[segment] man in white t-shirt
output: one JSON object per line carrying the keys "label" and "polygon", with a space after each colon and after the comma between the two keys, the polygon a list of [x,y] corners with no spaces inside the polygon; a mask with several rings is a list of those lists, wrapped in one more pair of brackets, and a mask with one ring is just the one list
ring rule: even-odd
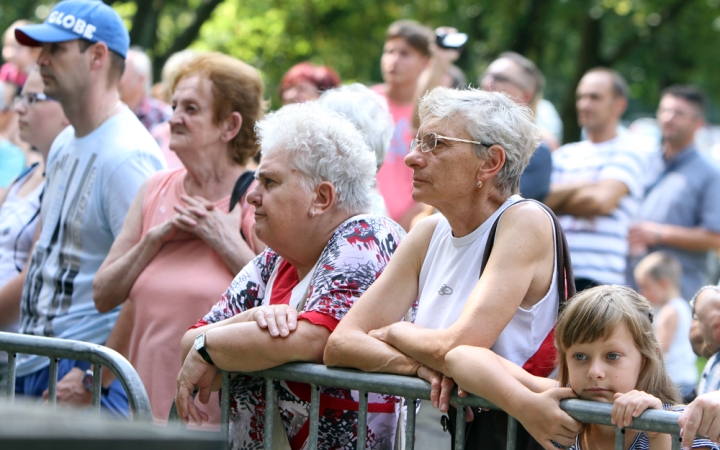
{"label": "man in white t-shirt", "polygon": [[627,106],[627,83],[617,72],[604,68],[595,68],[586,73],[579,83],[576,94],[576,103],[579,123],[585,129],[587,140],[562,146],[553,155],[553,169],[550,192],[545,201],[557,214],[567,238],[571,254],[576,284],[578,291],[600,284],[624,284],[628,247],[627,238],[629,226],[637,211],[642,194],[643,184],[642,178],[643,156],[633,148],[636,144],[627,136],[617,134],[618,123]]}
{"label": "man in white t-shirt", "polygon": [[[38,62],[45,87],[45,94],[59,101],[71,125],[62,132],[53,143],[47,163],[45,195],[42,200],[40,230],[23,288],[21,303],[20,333],[78,340],[101,344],[105,343],[117,317],[118,309],[102,315],[95,308],[92,289],[93,278],[119,232],[130,204],[144,180],[163,167],[162,157],[155,141],[136,117],[119,99],[118,86],[129,44],[129,35],[119,15],[110,7],[101,2],[85,0],[67,0],[57,4],[43,24],[22,26],[16,29],[16,38],[22,45],[42,47]],[[70,403],[84,403],[90,395],[92,373],[87,362],[60,360],[58,371],[58,400]],[[46,388],[49,374],[48,359],[24,354],[18,359],[16,394],[39,397]],[[103,390],[101,402],[108,411],[128,417],[127,398],[118,381]]]}

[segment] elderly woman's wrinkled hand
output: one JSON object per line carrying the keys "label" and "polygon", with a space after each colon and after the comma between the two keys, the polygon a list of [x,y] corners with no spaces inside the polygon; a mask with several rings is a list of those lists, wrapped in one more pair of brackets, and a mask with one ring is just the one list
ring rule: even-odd
{"label": "elderly woman's wrinkled hand", "polygon": [[281,305],[276,305],[260,306],[252,309],[249,319],[255,321],[259,327],[268,331],[271,336],[276,337],[287,337],[293,331],[297,330],[297,319],[298,313],[296,309],[288,305],[283,304]]}
{"label": "elderly woman's wrinkled hand", "polygon": [[184,239],[188,234],[174,225],[174,221],[178,215],[177,215],[172,218],[151,228],[148,232],[148,235],[155,239],[158,243],[163,244],[168,241]]}
{"label": "elderly woman's wrinkled hand", "polygon": [[198,397],[201,403],[207,404],[209,400],[211,391],[217,374],[217,367],[211,365],[204,361],[200,355],[192,349],[188,354],[177,377],[177,388],[175,399],[178,415],[186,424],[190,418],[199,426],[204,422],[209,421],[209,415],[195,406],[194,402],[193,393],[196,386],[199,390]]}
{"label": "elderly woman's wrinkled hand", "polygon": [[230,240],[239,240],[239,234],[242,208],[236,207],[230,213],[225,213],[217,209],[213,203],[199,196],[192,197],[185,195],[181,197],[187,206],[173,206],[178,214],[173,219],[173,224],[181,230],[195,234],[213,248],[217,248]]}

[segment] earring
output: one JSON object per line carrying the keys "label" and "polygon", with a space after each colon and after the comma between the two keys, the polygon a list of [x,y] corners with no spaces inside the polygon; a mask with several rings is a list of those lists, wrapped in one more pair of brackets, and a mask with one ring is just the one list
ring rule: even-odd
{"label": "earring", "polygon": [[311,217],[314,218],[315,216],[315,210],[311,210]]}
{"label": "earring", "polygon": [[483,181],[478,181],[477,183],[477,187],[480,188],[482,188],[483,183],[481,182]]}

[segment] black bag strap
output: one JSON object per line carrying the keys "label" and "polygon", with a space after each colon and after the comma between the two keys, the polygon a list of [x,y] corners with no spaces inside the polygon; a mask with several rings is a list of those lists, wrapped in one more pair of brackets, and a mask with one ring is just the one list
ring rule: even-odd
{"label": "black bag strap", "polygon": [[233,189],[231,196],[229,210],[231,212],[246,192],[247,190],[254,180],[255,173],[253,170],[249,170],[240,175]]}
{"label": "black bag strap", "polygon": [[[557,263],[556,269],[559,286],[559,310],[562,310],[568,299],[575,295],[576,291],[568,244],[564,233],[557,218],[551,209],[542,203],[532,199],[521,199],[509,207],[526,202],[531,202],[543,208],[549,215],[553,223],[555,234],[555,243]],[[484,271],[494,245],[498,224],[502,216],[502,212],[492,225],[484,252],[481,265],[480,274]]]}

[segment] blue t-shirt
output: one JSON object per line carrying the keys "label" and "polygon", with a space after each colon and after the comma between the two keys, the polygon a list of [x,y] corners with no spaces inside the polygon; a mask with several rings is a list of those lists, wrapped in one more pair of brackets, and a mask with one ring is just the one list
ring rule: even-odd
{"label": "blue t-shirt", "polygon": [[0,142],[0,188],[7,188],[14,179],[25,169],[26,161],[24,154],[21,149],[6,139],[2,139]]}
{"label": "blue t-shirt", "polygon": [[[98,313],[93,300],[92,280],[119,233],[130,205],[143,182],[151,175],[164,167],[163,159],[156,142],[132,112],[126,107],[87,136],[77,138],[73,127],[66,128],[53,142],[48,159],[45,193],[41,205],[41,231],[32,256],[22,295],[20,333],[79,340],[101,344],[105,343],[118,315],[119,308],[104,314]],[[24,355],[18,360],[17,375],[24,376],[48,366],[48,358]]]}

